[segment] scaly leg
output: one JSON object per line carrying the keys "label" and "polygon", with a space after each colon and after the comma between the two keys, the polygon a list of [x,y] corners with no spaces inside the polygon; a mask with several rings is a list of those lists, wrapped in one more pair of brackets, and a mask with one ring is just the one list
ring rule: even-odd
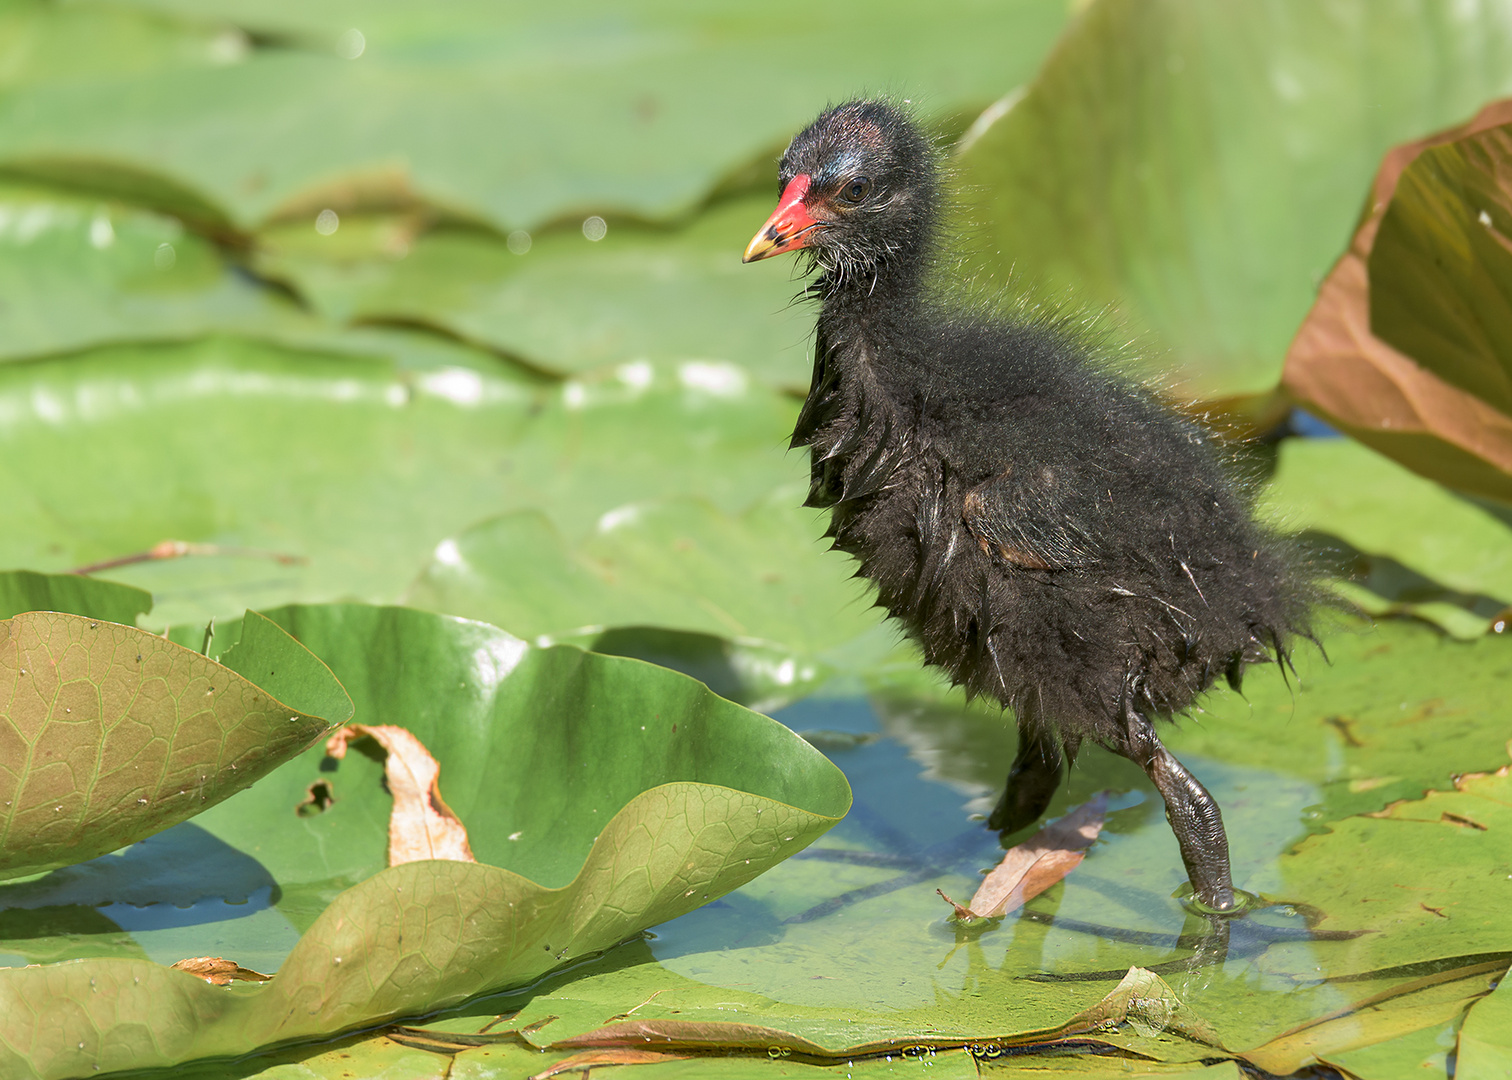
{"label": "scaly leg", "polygon": [[[988,827],[1005,836],[1037,821],[1043,814],[1060,782],[1063,758],[1060,746],[1041,726],[1022,716],[1019,721],[1019,746],[1017,755],[1008,775],[1004,792],[988,821]],[[1074,747],[1067,750],[1074,756]]]}
{"label": "scaly leg", "polygon": [[1178,841],[1181,853],[1196,899],[1215,911],[1226,911],[1234,906],[1228,843],[1219,807],[1208,791],[1161,743],[1149,719],[1135,709],[1130,700],[1124,705],[1126,730],[1122,742],[1111,745],[1111,749],[1142,766],[1165,801],[1167,819]]}

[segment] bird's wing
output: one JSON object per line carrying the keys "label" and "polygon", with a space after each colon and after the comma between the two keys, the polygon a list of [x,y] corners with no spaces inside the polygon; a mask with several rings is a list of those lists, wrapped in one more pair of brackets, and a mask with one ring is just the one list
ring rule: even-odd
{"label": "bird's wing", "polygon": [[1021,569],[1066,570],[1098,562],[1092,530],[1084,520],[1086,508],[1077,506],[1079,483],[1073,466],[1013,466],[968,490],[963,501],[963,518],[969,530],[987,554]]}

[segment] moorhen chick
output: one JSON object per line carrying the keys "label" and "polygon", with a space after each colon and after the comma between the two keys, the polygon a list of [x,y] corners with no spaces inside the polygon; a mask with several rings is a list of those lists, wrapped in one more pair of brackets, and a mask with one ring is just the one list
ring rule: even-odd
{"label": "moorhen chick", "polygon": [[888,101],[857,100],[829,109],[794,139],[779,162],[779,204],[746,248],[744,262],[801,249],[816,276],[806,292],[820,301],[812,382],[791,442],[811,449],[810,506],[831,508],[833,546],[855,557],[885,608],[953,682],[1013,709],[1019,728],[1019,749],[989,826],[1005,835],[1038,820],[1083,741],[1091,740],[1141,765],[1162,795],[1196,899],[1215,912],[1235,910],[1227,841],[1219,808],[1206,789],[1161,743],[1152,721],[1183,711],[1220,676],[1237,688],[1246,664],[1288,661],[1289,641],[1308,630],[1312,587],[1286,540],[1256,523],[1247,494],[1226,472],[1223,453],[1210,433],[1107,368],[1091,345],[1062,320],[1002,317],[952,299],[935,269],[941,194],[936,148],[904,111]]}

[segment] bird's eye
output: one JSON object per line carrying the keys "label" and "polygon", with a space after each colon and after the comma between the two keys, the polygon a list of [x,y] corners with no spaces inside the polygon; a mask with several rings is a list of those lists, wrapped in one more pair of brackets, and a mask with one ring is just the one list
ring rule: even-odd
{"label": "bird's eye", "polygon": [[858,203],[864,199],[871,189],[871,181],[866,176],[858,176],[851,179],[842,189],[840,193],[842,199],[847,202]]}

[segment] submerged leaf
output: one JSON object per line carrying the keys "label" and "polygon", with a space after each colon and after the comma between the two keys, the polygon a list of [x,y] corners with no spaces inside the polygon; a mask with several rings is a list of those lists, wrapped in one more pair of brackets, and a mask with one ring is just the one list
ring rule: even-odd
{"label": "submerged leaf", "polygon": [[998,917],[1014,910],[1060,881],[1080,864],[1102,829],[1108,792],[1101,792],[1090,801],[1069,811],[1065,816],[1041,829],[1028,839],[1008,850],[1001,861],[982,882],[966,909],[956,906],[956,915],[963,919]]}

